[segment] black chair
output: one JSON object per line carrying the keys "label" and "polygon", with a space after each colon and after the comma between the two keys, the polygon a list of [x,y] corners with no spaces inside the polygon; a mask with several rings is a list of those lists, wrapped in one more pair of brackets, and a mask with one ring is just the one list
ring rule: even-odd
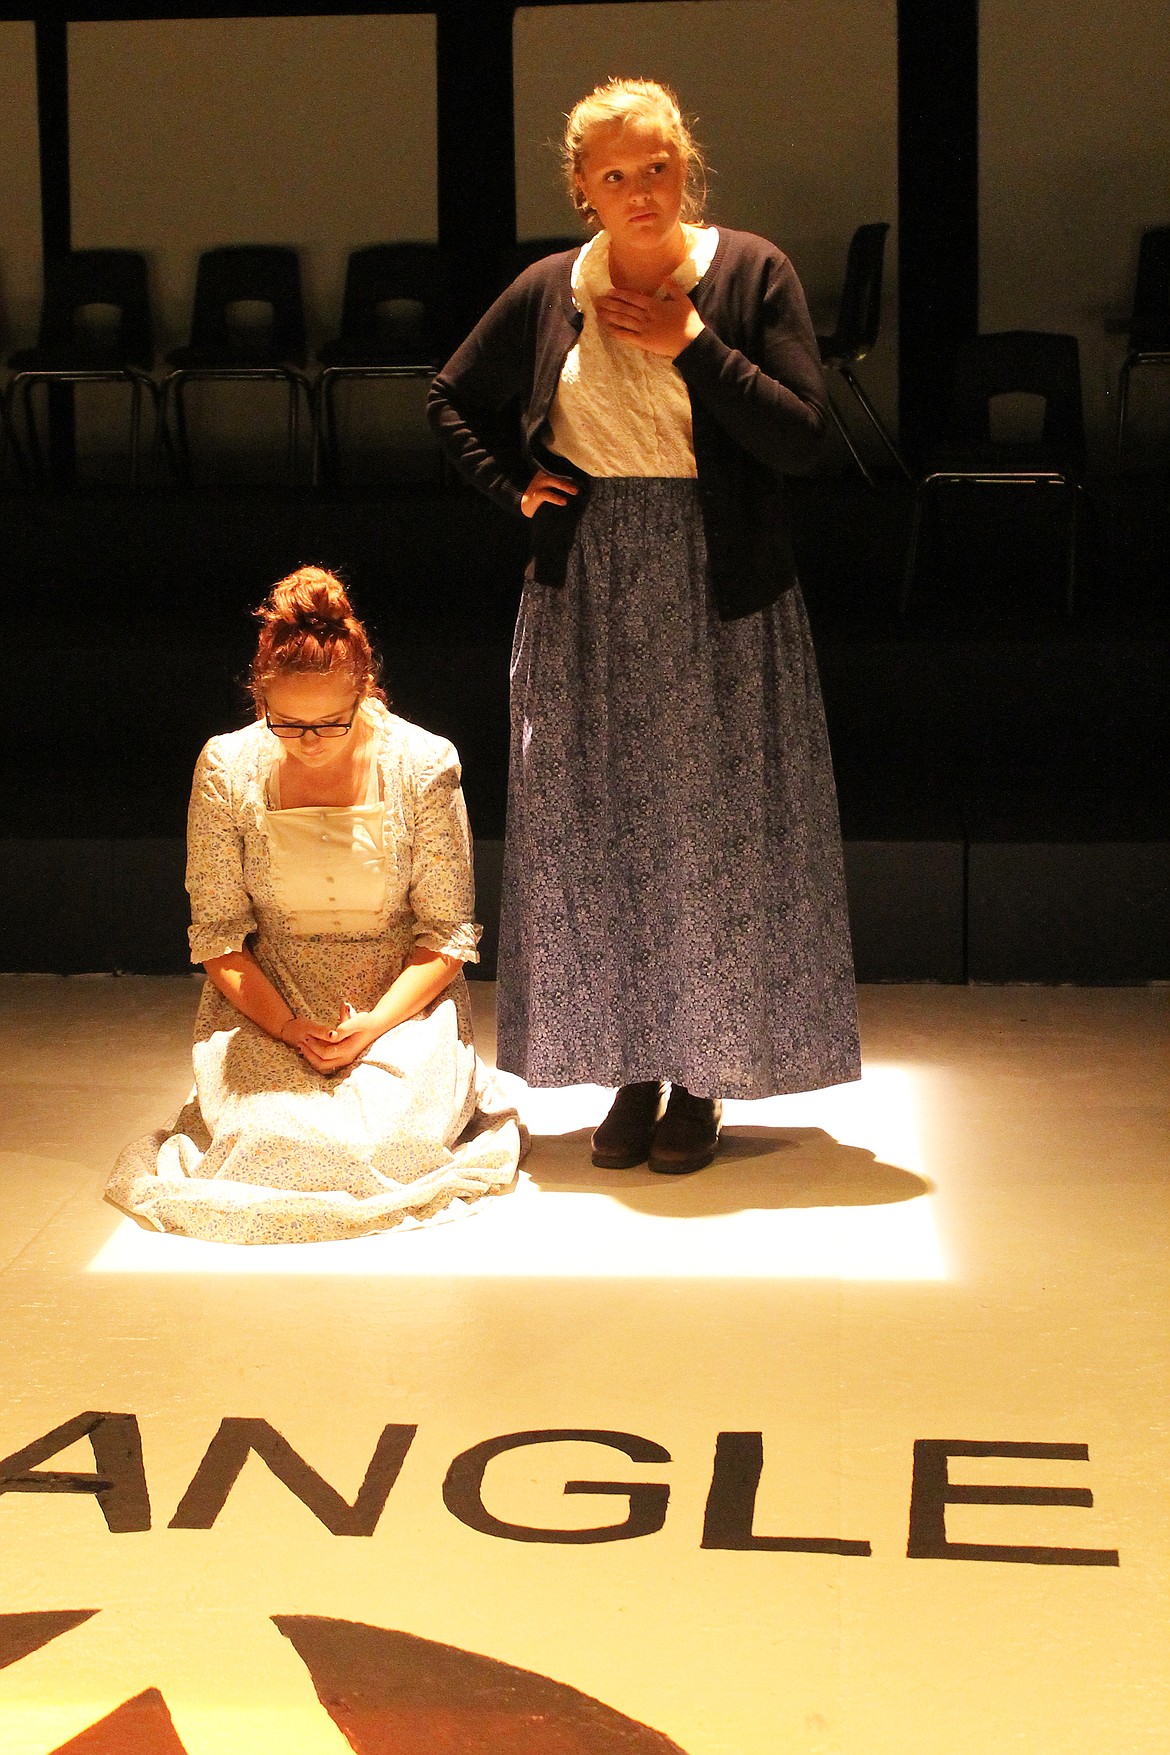
{"label": "black chair", "polygon": [[432,379],[449,351],[447,300],[438,245],[406,242],[372,245],[352,252],[348,262],[339,337],[318,350],[320,368],[315,397],[314,481],[338,479],[339,450],[334,392],[342,380]]}
{"label": "black chair", "polygon": [[[189,345],[167,354],[170,370],[162,384],[163,434],[181,478],[189,484],[192,474],[184,391],[190,381],[282,382],[287,387],[287,470],[290,483],[296,483],[302,394],[311,417],[313,404],[306,368],[305,322],[297,251],[287,246],[237,245],[204,251],[199,258]],[[239,306],[268,306],[269,322],[252,329],[240,321]]]}
{"label": "black chair", "polygon": [[[900,601],[901,613],[907,609],[913,584],[923,510],[928,496],[939,487],[967,483],[983,485],[1047,485],[1065,490],[1069,503],[1066,610],[1074,610],[1079,506],[1084,489],[1085,441],[1079,350],[1075,336],[1031,331],[1016,331],[978,336],[959,349],[943,447],[916,488]],[[993,437],[991,404],[996,397],[1015,393],[1044,398],[1043,424],[1038,440],[1023,442]]]}
{"label": "black chair", "polygon": [[1127,353],[1119,373],[1116,466],[1118,475],[1122,469],[1131,372],[1139,367],[1150,365],[1170,366],[1170,225],[1147,229],[1141,239],[1132,313],[1128,326]]}
{"label": "black chair", "polygon": [[[842,380],[855,397],[891,458],[904,476],[911,480],[910,472],[896,444],[861,385],[853,369],[875,347],[880,331],[881,294],[885,241],[890,225],[882,222],[858,226],[850,242],[836,327],[831,335],[817,337],[823,366]],[[834,403],[830,387],[828,410],[860,472],[871,487],[877,484]]]}
{"label": "black chair", "polygon": [[[155,357],[146,260],[140,252],[120,249],[85,249],[45,261],[45,292],[37,346],[14,353],[8,362],[14,374],[6,390],[6,422],[22,474],[39,484],[47,482],[49,472],[37,429],[33,393],[38,385],[108,383],[125,383],[130,389],[130,479],[137,486],[140,475],[142,402],[145,394],[158,418],[158,387],[151,375]],[[16,435],[18,398],[27,448],[27,463]]]}

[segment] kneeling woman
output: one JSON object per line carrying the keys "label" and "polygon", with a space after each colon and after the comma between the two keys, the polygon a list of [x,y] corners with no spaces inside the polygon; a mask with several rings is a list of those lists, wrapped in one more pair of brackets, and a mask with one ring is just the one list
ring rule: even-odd
{"label": "kneeling woman", "polygon": [[278,584],[257,614],[263,625],[250,677],[257,722],[208,742],[197,763],[189,813],[187,883],[192,906],[191,955],[208,973],[194,1031],[195,1089],[170,1131],[151,1134],[123,1152],[107,1190],[109,1198],[159,1229],[210,1239],[254,1243],[338,1239],[386,1228],[512,1186],[523,1144],[518,1119],[476,1060],[462,963],[477,959],[469,833],[453,746],[390,713],[381,699],[371,645],[337,578],[306,567]]}

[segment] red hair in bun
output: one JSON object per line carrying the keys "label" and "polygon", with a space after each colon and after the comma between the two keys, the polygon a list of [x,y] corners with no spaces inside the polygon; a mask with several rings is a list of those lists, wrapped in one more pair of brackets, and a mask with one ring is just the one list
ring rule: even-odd
{"label": "red hair in bun", "polygon": [[288,674],[345,672],[361,695],[385,698],[379,686],[380,664],[364,627],[354,612],[343,583],[333,574],[315,566],[305,566],[278,582],[254,614],[261,624],[257,650],[250,669],[249,687],[258,711],[263,711],[265,690],[274,678]]}

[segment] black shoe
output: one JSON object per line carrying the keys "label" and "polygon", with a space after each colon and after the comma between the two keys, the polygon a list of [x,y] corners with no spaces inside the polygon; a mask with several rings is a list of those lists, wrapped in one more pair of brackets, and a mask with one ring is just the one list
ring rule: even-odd
{"label": "black shoe", "polygon": [[649,1169],[666,1174],[689,1174],[709,1164],[717,1154],[722,1118],[722,1103],[720,1099],[695,1097],[680,1085],[672,1085],[668,1107],[655,1132],[649,1158]]}
{"label": "black shoe", "polygon": [[664,1085],[661,1079],[622,1085],[617,1092],[607,1116],[592,1134],[592,1162],[595,1166],[613,1169],[631,1168],[646,1161],[663,1107]]}

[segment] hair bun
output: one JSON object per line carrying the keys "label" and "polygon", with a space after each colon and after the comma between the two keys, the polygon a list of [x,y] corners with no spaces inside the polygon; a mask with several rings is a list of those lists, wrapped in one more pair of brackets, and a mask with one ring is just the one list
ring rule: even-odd
{"label": "hair bun", "polygon": [[351,675],[360,694],[385,698],[378,686],[379,663],[362,623],[356,618],[344,585],[335,575],[315,566],[305,566],[278,582],[255,613],[262,627],[250,675],[250,689],[258,707],[262,705],[266,682],[281,674],[344,671]]}
{"label": "hair bun", "polygon": [[321,641],[330,635],[344,631],[346,623],[345,615],[333,615],[316,610],[298,608],[295,613],[295,624],[303,630],[312,634]]}
{"label": "hair bun", "polygon": [[310,635],[319,640],[343,635],[353,627],[355,620],[351,603],[342,582],[334,575],[318,567],[302,567],[276,584],[257,613],[259,619],[277,631],[281,628]]}

